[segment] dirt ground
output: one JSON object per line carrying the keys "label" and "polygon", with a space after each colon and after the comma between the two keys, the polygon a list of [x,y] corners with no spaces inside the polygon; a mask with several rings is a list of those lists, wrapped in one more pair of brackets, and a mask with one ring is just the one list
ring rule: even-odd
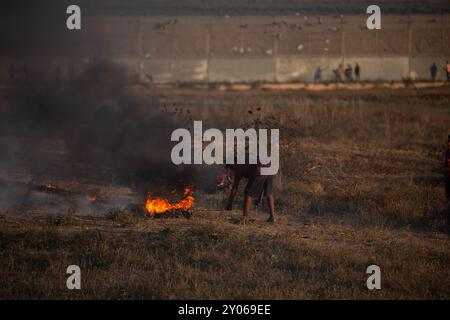
{"label": "dirt ground", "polygon": [[[447,136],[450,132],[450,87],[442,86],[432,88],[337,90],[316,91],[298,90],[282,91],[257,89],[246,91],[198,90],[191,88],[155,88],[133,87],[130,91],[142,97],[157,97],[164,110],[189,121],[203,119],[205,127],[250,127],[255,125],[281,129],[281,170],[276,179],[275,192],[278,220],[276,224],[266,224],[267,213],[265,206],[253,212],[246,224],[239,223],[243,185],[233,211],[223,211],[228,190],[213,192],[198,187],[194,192],[196,204],[189,217],[171,215],[152,217],[143,215],[144,197],[133,186],[116,183],[109,167],[66,160],[67,146],[57,138],[28,137],[3,134],[0,138],[0,184],[2,192],[0,196],[0,299],[86,298],[125,299],[215,299],[219,298],[282,299],[450,299],[449,200],[444,197],[443,168]],[[66,289],[66,267],[73,264],[81,266],[82,290]],[[368,290],[366,268],[373,263],[381,267],[381,290]],[[15,91],[2,90],[1,99],[7,103]],[[94,203],[85,198],[92,193],[98,197]],[[29,163],[40,163],[31,171],[27,169]],[[215,175],[202,178],[215,180]]]}

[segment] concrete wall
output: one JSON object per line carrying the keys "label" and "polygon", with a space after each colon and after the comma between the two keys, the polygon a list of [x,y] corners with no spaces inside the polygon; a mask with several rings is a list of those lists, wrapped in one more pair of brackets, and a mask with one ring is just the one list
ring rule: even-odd
{"label": "concrete wall", "polygon": [[312,81],[316,67],[324,68],[322,80],[333,80],[333,70],[340,64],[361,64],[362,80],[398,80],[407,76],[414,69],[420,78],[429,79],[429,67],[434,61],[441,67],[437,77],[444,80],[443,63],[450,58],[450,15],[426,16],[382,16],[382,31],[370,31],[365,28],[367,16],[267,16],[222,17],[188,16],[147,16],[143,17],[123,16],[107,16],[84,19],[81,31],[69,32],[53,37],[47,36],[49,42],[61,44],[55,45],[44,54],[25,54],[21,56],[0,56],[0,80],[7,81],[10,76],[11,65],[14,65],[15,78],[23,78],[25,73],[40,73],[43,69],[49,78],[55,75],[55,70],[60,68],[60,78],[67,79],[74,73],[80,73],[91,60],[98,58],[112,59],[124,64],[130,78],[160,83],[183,82]]}

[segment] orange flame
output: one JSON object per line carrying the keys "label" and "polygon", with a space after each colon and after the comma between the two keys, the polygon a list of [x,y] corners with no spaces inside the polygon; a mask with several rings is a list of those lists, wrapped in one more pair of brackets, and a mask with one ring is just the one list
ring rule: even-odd
{"label": "orange flame", "polygon": [[86,195],[86,200],[90,202],[95,202],[97,199],[96,195],[94,194],[90,195]]}
{"label": "orange flame", "polygon": [[192,189],[189,187],[184,187],[183,198],[179,203],[171,204],[168,200],[164,198],[154,197],[149,193],[146,201],[146,210],[151,214],[157,213],[157,214],[179,209],[180,210],[186,211],[191,208],[194,204],[194,198]]}

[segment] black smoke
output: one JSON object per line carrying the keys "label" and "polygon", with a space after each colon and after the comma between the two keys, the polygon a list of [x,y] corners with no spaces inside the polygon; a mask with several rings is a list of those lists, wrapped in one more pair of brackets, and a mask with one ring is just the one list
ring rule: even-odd
{"label": "black smoke", "polygon": [[[173,130],[189,125],[184,119],[165,110],[156,96],[149,94],[134,94],[127,91],[127,79],[125,69],[113,63],[105,61],[98,61],[88,66],[85,72],[72,82],[47,82],[39,83],[35,78],[31,84],[23,86],[8,97],[2,107],[2,116],[0,120],[0,136],[3,146],[0,145],[0,157],[2,164],[18,170],[24,170],[36,178],[51,174],[64,175],[66,179],[99,179],[106,183],[124,184],[143,190],[159,188],[180,188],[184,185],[198,183],[197,170],[194,166],[177,166],[171,163],[170,154],[173,144],[169,139]],[[52,141],[60,141],[64,146],[64,165],[59,164],[55,158],[41,157],[41,154],[57,154],[57,150],[52,150]],[[47,148],[43,141],[50,141]],[[100,171],[107,173],[99,175]]]}

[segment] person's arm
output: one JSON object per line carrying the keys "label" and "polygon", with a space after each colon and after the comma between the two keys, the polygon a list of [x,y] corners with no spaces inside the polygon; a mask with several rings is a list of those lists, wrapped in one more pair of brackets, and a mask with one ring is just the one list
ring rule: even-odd
{"label": "person's arm", "polygon": [[237,193],[238,188],[242,177],[241,175],[235,174],[234,176],[232,188],[230,192],[230,193],[227,205],[225,209],[228,210],[232,210],[232,205],[235,197]]}

